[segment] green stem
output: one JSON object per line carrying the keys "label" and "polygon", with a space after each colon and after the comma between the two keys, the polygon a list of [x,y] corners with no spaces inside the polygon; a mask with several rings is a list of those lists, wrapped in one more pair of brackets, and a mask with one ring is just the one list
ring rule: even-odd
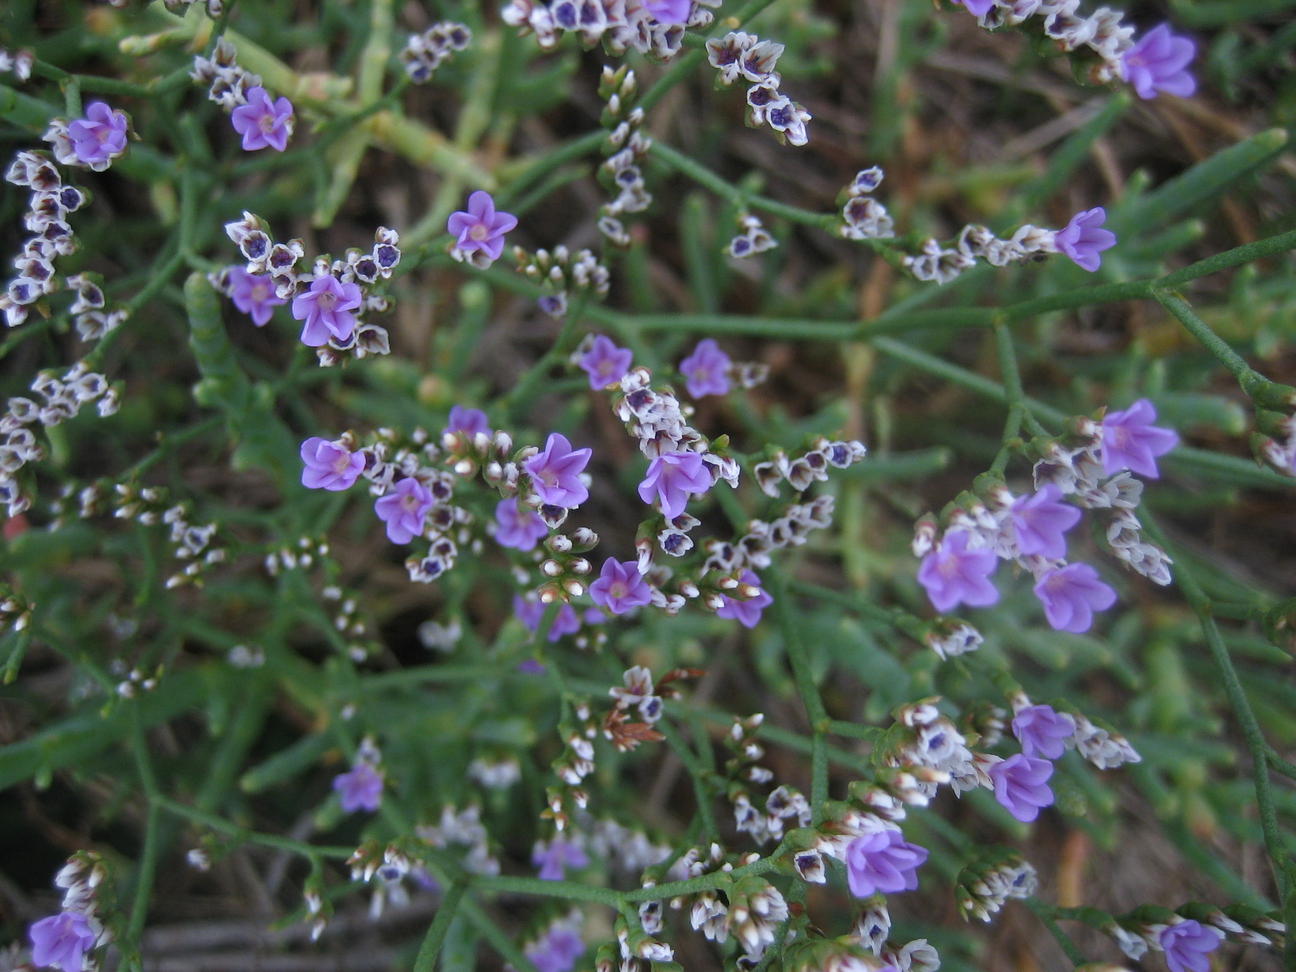
{"label": "green stem", "polygon": [[1153,297],[1182,324],[1237,380],[1244,393],[1253,399],[1259,391],[1273,383],[1252,368],[1192,310],[1191,306],[1183,299],[1158,287],[1153,290]]}
{"label": "green stem", "polygon": [[438,908],[434,919],[421,945],[414,964],[414,972],[433,972],[437,958],[443,945],[455,914],[467,888],[467,881],[461,878],[451,885]]}

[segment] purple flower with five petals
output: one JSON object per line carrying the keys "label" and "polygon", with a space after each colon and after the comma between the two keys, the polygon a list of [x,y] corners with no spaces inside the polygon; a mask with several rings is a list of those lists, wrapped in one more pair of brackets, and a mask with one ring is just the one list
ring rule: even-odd
{"label": "purple flower with five petals", "polygon": [[1126,52],[1121,62],[1121,77],[1132,84],[1141,99],[1153,99],[1161,92],[1187,98],[1196,92],[1196,81],[1188,67],[1196,55],[1196,45],[1191,39],[1173,34],[1167,24],[1162,23],[1145,34]]}
{"label": "purple flower with five petals", "polygon": [[334,778],[332,785],[333,790],[338,793],[342,810],[348,814],[361,809],[369,811],[377,810],[380,805],[384,782],[382,776],[373,766],[366,762],[360,762],[348,773],[340,774]]}
{"label": "purple flower with five petals", "polygon": [[998,591],[989,580],[997,565],[997,556],[989,549],[968,549],[969,534],[964,530],[954,530],[947,533],[939,546],[924,556],[916,577],[924,587],[932,604],[938,611],[947,612],[962,603],[977,607],[995,604],[999,597]]}
{"label": "purple flower with five petals", "polygon": [[478,409],[466,408],[456,405],[451,408],[443,434],[456,432],[461,433],[471,438],[479,434],[490,436],[491,431],[486,413]]}
{"label": "purple flower with five petals", "polygon": [[590,585],[589,593],[596,604],[617,615],[627,613],[634,608],[650,604],[652,597],[650,587],[638,570],[636,561],[619,562],[609,556],[602,566],[599,578]]}
{"label": "purple flower with five petals", "polygon": [[1100,253],[1114,246],[1117,241],[1116,235],[1108,230],[1101,228],[1107,218],[1104,207],[1095,208],[1075,214],[1064,228],[1055,234],[1055,246],[1080,267],[1092,273],[1101,265]]}
{"label": "purple flower with five petals", "polygon": [[1058,712],[1047,704],[1024,706],[1018,710],[1011,721],[1012,732],[1020,742],[1024,755],[1057,759],[1065,752],[1065,742],[1075,734],[1076,722],[1070,715]]}
{"label": "purple flower with five petals", "polygon": [[918,884],[916,872],[929,856],[929,852],[921,846],[906,841],[898,830],[884,829],[857,837],[847,846],[845,858],[849,888],[854,897],[865,898],[877,893],[886,894],[916,889]]}
{"label": "purple flower with five petals", "polygon": [[401,544],[409,543],[414,537],[422,533],[427,514],[434,504],[434,499],[429,489],[413,477],[406,477],[397,482],[393,490],[375,501],[375,511],[379,518],[385,522],[387,536],[391,542]]}
{"label": "purple flower with five petals", "polygon": [[575,450],[568,439],[560,433],[550,433],[544,450],[523,462],[523,469],[531,478],[532,489],[543,504],[571,509],[578,506],[588,498],[589,492],[580,477],[592,454],[591,448]]}
{"label": "purple flower with five petals", "polygon": [[1080,509],[1062,500],[1061,489],[1049,482],[1033,495],[1016,498],[1012,504],[1010,518],[1015,531],[1018,549],[1024,556],[1039,555],[1052,559],[1062,559],[1067,551],[1064,534],[1078,523],[1082,515]]}
{"label": "purple flower with five petals", "polygon": [[735,620],[745,627],[751,629],[759,622],[765,607],[772,603],[773,597],[762,588],[759,576],[751,570],[745,570],[741,578],[741,583],[758,588],[757,596],[746,599],[740,599],[722,595],[722,605],[715,611],[718,617]]}
{"label": "purple flower with five petals", "polygon": [[325,345],[332,338],[345,343],[353,337],[356,321],[353,312],[361,307],[362,295],[359,286],[352,282],[344,283],[331,275],[324,275],[313,280],[308,291],[293,298],[291,308],[292,317],[304,323],[300,339],[306,346],[317,347]]}
{"label": "purple flower with five petals", "polygon": [[1109,609],[1117,599],[1116,591],[1101,580],[1096,570],[1088,564],[1074,563],[1046,572],[1034,588],[1034,592],[1043,604],[1048,621],[1055,630],[1082,633],[1090,630],[1094,612]]}
{"label": "purple flower with five petals", "polygon": [[960,3],[974,15],[978,17],[984,16],[995,4],[995,0],[954,0],[954,2]]}
{"label": "purple flower with five petals", "polygon": [[104,102],[96,101],[87,105],[85,117],[71,122],[68,126],[67,132],[72,144],[73,152],[80,163],[98,171],[108,168],[112,160],[126,151],[128,120],[124,112],[112,109]]}
{"label": "purple flower with five petals", "polygon": [[1106,413],[1101,424],[1102,435],[1100,454],[1105,473],[1110,476],[1125,469],[1152,479],[1160,478],[1155,459],[1171,451],[1180,442],[1177,433],[1170,429],[1151,425],[1156,418],[1155,406],[1147,399],[1139,399],[1126,410]]}
{"label": "purple flower with five petals", "polygon": [[589,375],[590,387],[594,390],[600,390],[620,381],[629,370],[633,355],[629,349],[619,347],[610,339],[603,335],[597,335],[594,339],[589,349],[579,360],[579,366]]}
{"label": "purple flower with five petals", "polygon": [[491,193],[478,189],[469,196],[467,211],[458,211],[448,216],[447,231],[457,237],[454,248],[454,255],[458,258],[468,258],[479,251],[485,259],[485,265],[489,265],[501,256],[504,244],[504,235],[516,227],[518,218],[510,214],[496,211]]}
{"label": "purple flower with five petals", "polygon": [[1045,759],[1040,759],[1021,754],[1016,754],[990,767],[989,773],[994,789],[996,800],[1007,809],[1013,817],[1022,822],[1034,821],[1042,808],[1053,805],[1054,795],[1047,784],[1054,770],[1053,763]]}
{"label": "purple flower with five petals", "polygon": [[692,9],[692,0],[644,0],[644,7],[654,20],[663,25],[672,26],[683,26],[688,22]]}
{"label": "purple flower with five petals", "polygon": [[291,102],[283,96],[273,101],[263,87],[257,86],[248,90],[246,103],[235,108],[231,114],[231,121],[235,131],[242,136],[242,148],[246,151],[254,151],[269,147],[281,152],[285,150],[294,126],[294,111]]}
{"label": "purple flower with five petals", "polygon": [[500,501],[496,508],[496,527],[495,540],[503,546],[524,551],[533,550],[537,543],[548,534],[548,528],[544,521],[536,512],[529,510],[519,510],[518,500],[514,497]]}
{"label": "purple flower with five petals", "polygon": [[1172,972],[1209,972],[1210,964],[1209,954],[1218,948],[1224,937],[1222,932],[1211,926],[1189,919],[1163,928],[1159,935],[1159,942],[1165,954],[1166,964]]}
{"label": "purple flower with five petals", "polygon": [[[580,629],[581,625],[580,617],[570,604],[562,604],[549,631],[546,639],[550,642],[557,642],[562,635],[574,633]],[[538,630],[547,606],[535,600],[528,600],[515,596],[513,600],[514,613],[529,631],[534,632]]]}
{"label": "purple flower with five petals", "polygon": [[32,943],[32,961],[35,966],[60,968],[66,972],[81,972],[84,954],[92,948],[97,937],[86,915],[75,911],[64,911],[59,914],[45,918],[32,924],[29,929],[29,936]]}
{"label": "purple flower with five petals", "polygon": [[532,863],[538,870],[538,877],[542,880],[563,880],[568,867],[577,869],[587,867],[589,863],[588,857],[578,844],[565,840],[560,837],[556,837],[548,843],[538,841],[533,849]]}
{"label": "purple flower with five petals", "polygon": [[300,455],[303,462],[302,484],[309,488],[320,488],[332,491],[342,491],[352,486],[365,468],[364,454],[357,452],[352,452],[340,441],[329,441],[319,437],[310,437],[301,444]]}
{"label": "purple flower with five petals", "polygon": [[249,273],[242,266],[234,266],[229,269],[229,275],[231,287],[230,296],[238,310],[250,316],[257,327],[263,327],[270,319],[275,308],[288,302],[277,295],[273,279],[270,275]]}
{"label": "purple flower with five petals", "polygon": [[694,398],[700,398],[709,395],[725,395],[730,389],[728,370],[732,362],[727,354],[720,348],[715,340],[707,338],[700,341],[692,353],[679,363],[680,372],[686,377],[688,394]]}
{"label": "purple flower with five petals", "polygon": [[690,494],[704,494],[715,482],[701,454],[694,452],[667,452],[659,455],[651,460],[645,477],[638,487],[638,493],[643,502],[650,504],[656,499],[659,508],[667,520],[676,518],[684,512]]}

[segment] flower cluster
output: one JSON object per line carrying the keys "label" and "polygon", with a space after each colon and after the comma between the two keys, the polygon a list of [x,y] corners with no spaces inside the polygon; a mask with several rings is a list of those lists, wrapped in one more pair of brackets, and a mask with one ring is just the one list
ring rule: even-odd
{"label": "flower cluster", "polygon": [[236,49],[224,36],[217,43],[210,58],[199,55],[195,57],[190,76],[196,83],[208,86],[208,98],[230,114],[232,126],[242,139],[242,147],[246,152],[268,148],[284,152],[295,127],[294,108],[286,96],[273,99],[262,85],[261,78],[238,65]]}
{"label": "flower cluster", "polygon": [[1104,6],[1087,15],[1079,14],[1080,0],[954,0],[976,15],[981,26],[990,29],[1022,25],[1037,18],[1044,36],[1055,42],[1062,51],[1078,55],[1087,66],[1087,77],[1092,84],[1104,84],[1119,79],[1131,84],[1141,99],[1152,99],[1162,92],[1183,97],[1191,96],[1196,91],[1196,82],[1188,67],[1196,55],[1196,45],[1191,39],[1175,35],[1164,22],[1135,40],[1135,28],[1125,23],[1123,11]]}
{"label": "flower cluster", "polygon": [[413,83],[420,84],[428,82],[442,63],[452,57],[454,53],[465,50],[472,41],[471,31],[464,23],[445,21],[435,24],[423,33],[411,35],[399,56],[408,76]]}
{"label": "flower cluster", "polygon": [[85,107],[85,116],[69,123],[59,117],[52,120],[42,138],[51,145],[56,159],[60,164],[83,167],[99,172],[108,169],[114,160],[124,154],[128,142],[129,119],[125,112],[113,109],[102,101],[93,101]]}
{"label": "flower cluster", "polygon": [[843,237],[856,240],[887,239],[895,237],[894,221],[885,206],[872,197],[881,185],[885,175],[881,167],[876,165],[859,171],[843,192],[844,198],[839,198],[843,223],[839,231]]}
{"label": "flower cluster", "polygon": [[[56,256],[72,254],[77,245],[67,217],[85,204],[88,198],[82,190],[64,183],[59,169],[42,153],[20,150],[6,172],[5,180],[13,185],[30,189],[29,204],[23,219],[24,227],[31,235],[24,242],[20,253],[11,263],[18,272],[6,284],[0,295],[0,311],[7,326],[14,327],[25,322],[31,308],[40,298],[57,290],[60,284],[54,264]],[[89,308],[81,307],[72,312],[78,314]]]}
{"label": "flower cluster", "polygon": [[81,340],[88,342],[98,341],[116,329],[128,317],[126,309],[119,308],[108,311],[104,292],[96,277],[86,273],[79,273],[66,278],[65,285],[77,295],[67,311],[73,316],[74,325]]}
{"label": "flower cluster", "polygon": [[246,70],[237,63],[237,52],[232,43],[225,37],[221,37],[213,49],[210,58],[202,55],[195,56],[189,76],[195,83],[208,86],[208,98],[228,113],[241,106],[247,104],[249,91],[262,86],[260,76]]}
{"label": "flower cluster", "polygon": [[634,71],[625,66],[615,70],[605,66],[600,79],[599,94],[606,104],[600,120],[609,133],[602,146],[605,160],[598,170],[598,177],[606,188],[616,193],[615,198],[600,207],[599,229],[608,240],[619,246],[628,246],[630,238],[622,219],[624,215],[645,211],[652,202],[652,195],[647,191],[640,166],[652,143],[652,139],[640,130],[645,117],[643,108],[635,104],[638,94],[637,79]]}
{"label": "flower cluster", "polygon": [[536,300],[540,309],[556,319],[565,316],[570,296],[586,294],[602,297],[607,294],[610,283],[609,271],[590,249],[582,249],[573,254],[565,246],[559,245],[551,251],[541,248],[533,253],[519,246],[514,248],[513,253],[519,269],[529,279],[543,286],[548,292]]}
{"label": "flower cluster", "polygon": [[500,874],[500,861],[490,852],[490,837],[481,821],[481,810],[477,805],[470,805],[461,811],[452,806],[443,806],[437,824],[419,824],[415,829],[417,836],[432,847],[440,849],[459,847],[466,849],[461,864],[468,873],[492,876]]}
{"label": "flower cluster", "polygon": [[[748,876],[736,880],[726,887],[723,898],[717,891],[711,890],[672,899],[670,904],[673,909],[687,908],[691,927],[709,940],[722,944],[732,937],[743,951],[738,967],[751,968],[756,966],[790,916],[786,900],[778,889],[763,878]],[[678,869],[671,874],[683,879],[698,877],[717,871],[728,871],[759,858],[755,853],[735,861],[726,860],[722,846],[714,843],[706,850],[696,847],[689,849],[680,860]],[[651,920],[643,923],[646,932],[651,924],[660,925]]]}
{"label": "flower cluster", "polygon": [[1001,486],[993,489],[985,502],[976,499],[949,515],[947,529],[939,541],[929,520],[921,522],[914,541],[914,553],[923,559],[917,576],[937,610],[944,612],[963,604],[976,607],[997,603],[999,593],[990,580],[999,559],[1011,560],[1035,577],[1034,592],[1043,604],[1049,624],[1057,630],[1081,633],[1091,628],[1093,613],[1112,607],[1117,593],[1087,564],[1066,562],[1066,534],[1081,518],[1080,508],[1113,510],[1107,537],[1117,555],[1137,571],[1160,583],[1169,583],[1168,558],[1159,549],[1142,540],[1135,514],[1142,486],[1129,472],[1156,477],[1155,458],[1172,449],[1179,439],[1173,431],[1151,425],[1156,411],[1143,399],[1128,410],[1108,413],[1099,424],[1085,419],[1080,424],[1081,443],[1070,450],[1051,444],[1047,458],[1036,464],[1037,492],[1028,496],[1014,496]]}
{"label": "flower cluster", "polygon": [[1038,878],[1034,867],[1013,852],[993,849],[964,867],[956,877],[955,896],[959,910],[965,920],[974,918],[989,923],[1008,900],[1029,898],[1038,890]]}
{"label": "flower cluster", "polygon": [[1178,445],[1178,435],[1171,429],[1155,426],[1156,411],[1150,400],[1140,399],[1124,410],[1106,412],[1099,421],[1079,420],[1073,435],[1046,448],[1033,470],[1037,489],[1051,484],[1085,509],[1106,512],[1105,538],[1115,556],[1136,572],[1163,587],[1171,582],[1170,558],[1161,548],[1145,539],[1136,512],[1144,485],[1132,477],[1133,473],[1153,479],[1160,477],[1156,460]]}
{"label": "flower cluster", "polygon": [[22,494],[18,477],[25,465],[44,459],[45,451],[34,430],[38,427],[49,429],[76,416],[85,405],[94,402],[99,415],[106,417],[116,413],[119,403],[118,394],[108,383],[105,375],[89,370],[84,362],[79,362],[59,378],[48,372],[39,373],[29,386],[34,398],[14,397],[8,400],[7,409],[0,418],[0,494],[0,501],[6,504],[8,517],[16,516],[30,507],[30,500]]}
{"label": "flower cluster", "polygon": [[28,80],[31,76],[35,56],[30,51],[22,50],[14,52],[0,47],[0,73],[12,73],[19,82]]}
{"label": "flower cluster", "polygon": [[291,315],[303,324],[301,342],[315,349],[321,365],[334,365],[347,355],[359,358],[391,352],[387,329],[361,319],[363,314],[388,310],[389,298],[370,291],[379,281],[389,279],[401,258],[397,231],[379,226],[370,250],[348,249],[343,259],[317,258],[310,272],[300,272],[297,265],[305,256],[303,241],[275,242],[263,220],[246,211],[241,219],[225,225],[227,235],[239,248],[246,261],[243,275],[230,268],[212,277],[213,286],[231,299],[258,324],[267,321],[274,307],[291,300]]}
{"label": "flower cluster", "polygon": [[109,944],[112,935],[97,916],[101,908],[108,910],[101,900],[106,889],[107,870],[99,856],[91,852],[79,852],[72,856],[55,877],[55,884],[64,890],[61,912],[31,924],[28,932],[32,947],[32,961],[35,966],[56,968],[68,972],[80,972],[88,962],[92,968],[96,966],[91,953]]}
{"label": "flower cluster", "polygon": [[633,5],[619,0],[555,0],[551,3],[534,0],[510,0],[500,15],[506,24],[518,28],[520,34],[533,33],[542,49],[552,49],[565,32],[579,33],[583,42],[590,47],[601,42],[609,53],[621,55],[632,49],[665,61],[673,57],[681,50],[685,28],[703,29],[711,24],[714,18],[708,7],[719,6],[719,0],[648,0]]}
{"label": "flower cluster", "polygon": [[753,128],[766,123],[786,145],[803,146],[808,140],[806,124],[813,117],[801,104],[791,99],[781,91],[781,77],[775,69],[779,58],[785,49],[784,45],[740,31],[732,31],[721,37],[708,40],[706,46],[709,63],[718,70],[720,84],[728,87],[740,79],[749,85],[746,101],[748,106],[747,121]]}
{"label": "flower cluster", "polygon": [[753,475],[764,494],[778,499],[781,483],[785,481],[797,492],[804,492],[815,481],[827,481],[830,468],[845,469],[867,457],[867,447],[857,440],[831,441],[819,436],[806,452],[792,459],[780,448],[769,458],[753,465]]}
{"label": "flower cluster", "polygon": [[1236,905],[1223,909],[1197,902],[1190,902],[1173,911],[1153,906],[1145,906],[1130,915],[1110,919],[1101,927],[1112,936],[1126,956],[1136,961],[1142,959],[1150,950],[1164,953],[1167,966],[1174,972],[1208,972],[1212,966],[1210,956],[1228,937],[1240,942],[1283,948],[1287,929],[1284,923],[1264,913],[1243,905]]}
{"label": "flower cluster", "polygon": [[731,239],[727,251],[730,256],[741,259],[757,255],[775,247],[779,244],[764,227],[762,221],[757,217],[749,213],[742,213],[737,218],[739,233]]}

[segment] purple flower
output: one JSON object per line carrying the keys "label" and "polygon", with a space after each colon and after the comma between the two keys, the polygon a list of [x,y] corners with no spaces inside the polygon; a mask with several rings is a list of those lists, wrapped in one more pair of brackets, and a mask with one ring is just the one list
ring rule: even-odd
{"label": "purple flower", "polygon": [[318,347],[327,343],[331,337],[344,342],[353,336],[356,320],[352,312],[360,308],[362,301],[361,289],[354,283],[343,283],[331,275],[314,278],[308,291],[293,297],[291,311],[293,318],[304,322],[300,340],[307,346]]}
{"label": "purple flower", "polygon": [[1053,763],[1045,759],[1038,759],[1022,754],[1016,754],[990,767],[989,774],[994,786],[996,800],[1021,822],[1029,822],[1036,819],[1041,808],[1053,805],[1054,796],[1047,783],[1054,770]]}
{"label": "purple flower", "polygon": [[547,844],[538,841],[533,850],[532,863],[538,870],[538,877],[543,880],[564,880],[566,867],[578,868],[588,867],[589,861],[587,856],[578,844],[556,837]]}
{"label": "purple flower", "polygon": [[320,437],[311,437],[303,442],[299,453],[305,465],[302,475],[302,484],[309,488],[320,488],[332,491],[342,491],[352,486],[363,471],[365,464],[364,456],[359,452],[351,453],[341,441],[331,442]]}
{"label": "purple flower", "polygon": [[525,659],[517,664],[516,669],[520,673],[535,675],[543,674],[545,670],[544,665],[535,659]]}
{"label": "purple flower", "polygon": [[1164,952],[1167,965],[1172,972],[1209,972],[1210,965],[1209,954],[1217,949],[1221,943],[1224,934],[1215,928],[1190,919],[1166,927],[1159,933],[1159,941]]}
{"label": "purple flower", "polygon": [[443,431],[443,435],[447,433],[458,432],[470,437],[482,434],[489,436],[491,432],[486,412],[477,409],[467,408],[456,405],[451,408],[446,427]]}
{"label": "purple flower", "polygon": [[588,373],[591,389],[600,390],[611,384],[618,383],[629,370],[633,356],[631,350],[618,347],[612,340],[603,335],[597,335],[590,348],[579,360],[579,366]]}
{"label": "purple flower", "polygon": [[610,557],[603,564],[599,578],[590,585],[589,593],[596,604],[617,615],[626,613],[635,608],[651,603],[651,589],[638,570],[636,561],[619,562]]}
{"label": "purple flower", "polygon": [[503,546],[525,551],[533,550],[538,541],[544,538],[548,532],[548,527],[538,514],[529,510],[519,510],[517,498],[508,498],[500,502],[496,508],[497,529],[495,533],[495,540]]}
{"label": "purple flower", "polygon": [[645,477],[638,487],[638,493],[643,502],[651,504],[655,498],[662,513],[668,520],[676,518],[684,512],[690,494],[703,494],[712,487],[714,480],[701,454],[693,452],[666,452],[652,459]]}
{"label": "purple flower", "polygon": [[105,102],[95,101],[87,105],[85,117],[71,122],[66,129],[78,162],[99,171],[106,169],[112,160],[124,152],[127,140],[128,119],[123,111],[111,109]]}
{"label": "purple flower", "polygon": [[258,86],[247,90],[247,102],[234,109],[231,115],[231,121],[234,128],[242,137],[242,148],[247,152],[269,147],[281,152],[285,150],[294,126],[294,113],[292,105],[285,96],[273,101],[263,87]]}
{"label": "purple flower", "polygon": [[250,316],[257,327],[263,326],[270,320],[274,308],[288,302],[277,295],[272,277],[267,274],[254,274],[247,272],[242,266],[234,266],[229,269],[231,288],[230,297],[238,310]]}
{"label": "purple flower", "polygon": [[932,604],[938,611],[947,612],[962,602],[972,606],[986,606],[996,603],[999,596],[995,587],[988,579],[997,566],[997,556],[989,549],[967,550],[969,536],[965,530],[955,530],[947,533],[939,546],[924,557],[916,576],[926,590]]}
{"label": "purple flower", "polygon": [[543,504],[571,509],[578,506],[588,498],[589,492],[580,477],[592,454],[591,448],[574,450],[569,440],[561,433],[550,433],[544,450],[524,461],[523,468],[531,477],[533,490]]}
{"label": "purple flower", "polygon": [[366,762],[360,762],[350,772],[338,775],[333,779],[332,788],[338,793],[341,806],[344,812],[351,813],[361,809],[373,812],[380,806],[383,788],[383,777],[373,766]]}
{"label": "purple flower", "polygon": [[[564,635],[574,633],[580,629],[581,623],[576,610],[569,604],[562,604],[549,630],[547,638],[548,642],[556,642]],[[515,596],[513,602],[514,613],[529,631],[534,632],[538,630],[547,606],[535,600],[528,600]],[[539,672],[544,670],[542,666],[533,670]],[[519,668],[529,663],[524,661]]]}
{"label": "purple flower", "polygon": [[687,23],[691,14],[692,6],[692,0],[644,0],[644,8],[659,24],[681,26]]}
{"label": "purple flower", "polygon": [[1082,633],[1088,631],[1092,624],[1093,612],[1109,609],[1116,601],[1116,591],[1102,581],[1094,568],[1084,563],[1074,563],[1046,572],[1034,588],[1034,592],[1043,604],[1048,621],[1055,630]]}
{"label": "purple flower", "polygon": [[974,15],[978,17],[984,16],[995,4],[995,0],[953,0],[957,3],[960,3]]}
{"label": "purple flower", "polygon": [[690,396],[698,398],[708,395],[725,395],[731,389],[727,373],[731,363],[730,359],[718,346],[716,341],[708,338],[700,341],[692,353],[680,363],[680,370],[687,380],[687,389]]}
{"label": "purple flower", "polygon": [[865,898],[877,893],[891,893],[916,889],[918,882],[916,871],[928,858],[929,852],[921,846],[906,841],[898,830],[884,829],[855,838],[847,847],[845,860],[850,891],[856,897]]}
{"label": "purple flower", "polygon": [[[721,618],[736,620],[746,628],[754,628],[759,621],[765,607],[772,603],[773,597],[762,588],[756,596],[745,600],[722,595],[723,604],[715,612]],[[759,576],[752,571],[746,569],[741,578],[742,583],[759,588],[761,583]]]}
{"label": "purple flower", "polygon": [[55,967],[68,972],[81,972],[84,953],[91,949],[97,937],[85,915],[74,911],[64,911],[57,915],[45,918],[32,924],[29,929],[29,936],[32,943],[32,963],[39,967]]}
{"label": "purple flower", "polygon": [[577,931],[565,925],[558,924],[552,927],[544,937],[525,950],[525,955],[539,972],[570,972],[585,949],[585,945]]}
{"label": "purple flower", "polygon": [[1180,442],[1177,433],[1170,429],[1151,425],[1156,418],[1155,406],[1147,399],[1139,399],[1126,410],[1107,413],[1101,422],[1102,434],[1100,453],[1105,473],[1109,476],[1126,469],[1149,478],[1160,478],[1155,459],[1171,451]]}
{"label": "purple flower", "polygon": [[1024,707],[1017,711],[1011,723],[1013,733],[1020,742],[1023,753],[1028,756],[1039,756],[1051,759],[1058,759],[1065,750],[1065,743],[1074,735],[1076,728],[1075,720],[1068,714],[1059,713],[1046,703]]}
{"label": "purple flower", "polygon": [[1033,495],[1020,497],[1013,501],[1010,517],[1016,534],[1018,548],[1023,555],[1040,555],[1052,559],[1062,559],[1066,552],[1065,532],[1074,527],[1081,517],[1081,509],[1062,501],[1062,492],[1054,483],[1048,483]]}
{"label": "purple flower", "polygon": [[469,196],[467,211],[458,211],[448,216],[447,231],[457,237],[454,249],[458,256],[465,257],[479,250],[485,257],[488,265],[501,257],[504,243],[504,235],[517,226],[516,216],[502,212],[496,212],[492,196],[487,192],[478,189]]}
{"label": "purple flower", "polygon": [[435,502],[430,490],[413,477],[405,477],[397,483],[392,491],[381,497],[375,503],[375,511],[379,518],[385,522],[387,535],[391,542],[401,544],[408,543],[416,536],[422,533],[425,519]]}
{"label": "purple flower", "polygon": [[1125,54],[1121,63],[1121,77],[1132,84],[1141,99],[1153,99],[1161,91],[1182,97],[1190,97],[1196,91],[1196,81],[1187,67],[1196,55],[1196,45],[1191,39],[1173,34],[1166,23],[1162,23],[1145,34]]}
{"label": "purple flower", "polygon": [[1056,233],[1055,244],[1058,249],[1083,269],[1092,272],[1096,271],[1101,263],[1100,253],[1114,246],[1117,241],[1115,234],[1108,230],[1101,228],[1106,218],[1105,208],[1100,207],[1095,208],[1075,214],[1065,228]]}

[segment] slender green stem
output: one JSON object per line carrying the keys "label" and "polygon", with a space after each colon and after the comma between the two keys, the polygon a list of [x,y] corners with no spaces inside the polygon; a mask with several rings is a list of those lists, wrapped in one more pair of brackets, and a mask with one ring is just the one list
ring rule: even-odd
{"label": "slender green stem", "polygon": [[1272,383],[1249,365],[1194,312],[1189,304],[1179,296],[1157,287],[1153,291],[1154,298],[1169,312],[1236,378],[1244,393],[1254,398],[1256,393]]}
{"label": "slender green stem", "polygon": [[453,883],[447,891],[438,908],[434,919],[421,945],[414,964],[414,972],[433,972],[439,955],[454,917],[467,888],[467,881],[461,878]]}
{"label": "slender green stem", "polygon": [[1086,962],[1086,958],[1072,939],[1058,925],[1054,916],[1056,911],[1047,905],[1031,898],[1026,900],[1026,904],[1036,915],[1054,937],[1056,941],[1073,965],[1079,966]]}

